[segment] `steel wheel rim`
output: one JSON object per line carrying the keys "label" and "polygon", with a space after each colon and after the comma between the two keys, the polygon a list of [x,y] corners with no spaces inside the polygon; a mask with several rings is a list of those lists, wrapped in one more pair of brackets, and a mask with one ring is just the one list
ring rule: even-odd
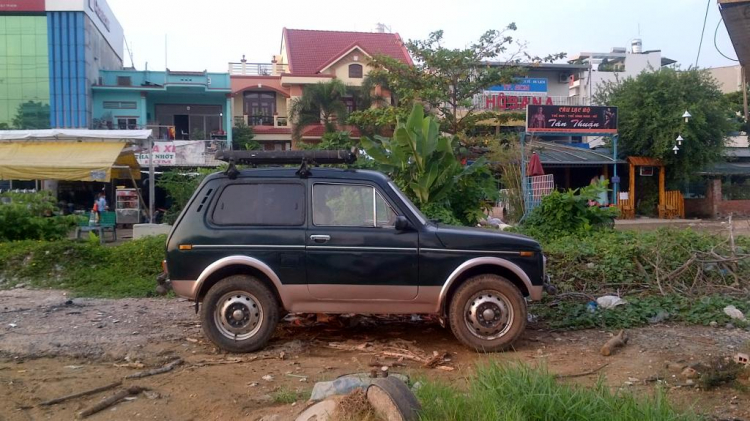
{"label": "steel wheel rim", "polygon": [[513,308],[508,298],[501,292],[494,290],[483,290],[474,294],[466,303],[464,307],[464,318],[466,326],[472,335],[480,339],[489,341],[497,339],[505,335],[510,329],[514,320]]}
{"label": "steel wheel rim", "polygon": [[245,340],[250,338],[257,334],[263,324],[264,318],[264,311],[257,298],[253,295],[245,291],[233,291],[223,295],[217,302],[214,313],[214,321],[217,328],[220,333],[227,338],[234,340]]}

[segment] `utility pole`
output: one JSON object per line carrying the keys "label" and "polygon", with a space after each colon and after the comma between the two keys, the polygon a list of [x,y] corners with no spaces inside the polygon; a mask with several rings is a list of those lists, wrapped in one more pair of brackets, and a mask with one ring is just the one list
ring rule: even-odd
{"label": "utility pole", "polygon": [[749,121],[748,116],[748,100],[747,89],[746,70],[744,64],[741,68],[742,88],[743,96],[744,118],[746,125]]}

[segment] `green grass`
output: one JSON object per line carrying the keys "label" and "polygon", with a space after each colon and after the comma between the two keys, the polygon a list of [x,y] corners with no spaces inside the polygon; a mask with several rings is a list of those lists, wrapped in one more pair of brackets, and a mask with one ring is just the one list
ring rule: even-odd
{"label": "green grass", "polygon": [[274,403],[279,404],[290,404],[304,398],[305,393],[301,391],[296,391],[289,389],[285,387],[281,387],[280,389],[276,391],[271,394]]}
{"label": "green grass", "polygon": [[663,390],[657,388],[651,396],[636,396],[626,391],[612,391],[601,381],[593,388],[567,384],[558,381],[543,368],[537,369],[521,364],[491,362],[477,366],[476,373],[468,379],[469,387],[465,392],[448,383],[427,382],[416,392],[423,408],[420,419],[424,421],[450,420],[455,421],[506,421],[559,420],[615,421],[676,420],[696,420],[701,419],[693,413],[677,411],[670,405]]}
{"label": "green grass", "polygon": [[[727,323],[731,323],[738,327],[745,327],[749,323],[739,320],[733,320],[723,312],[724,306],[733,305],[745,314],[750,313],[750,304],[745,300],[724,295],[711,295],[699,297],[685,297],[674,294],[664,296],[658,295],[641,297],[633,296],[622,297],[629,303],[607,310],[599,308],[594,313],[588,312],[584,301],[563,301],[551,306],[545,302],[531,304],[529,311],[552,329],[578,329],[593,328],[618,329],[649,325],[649,319],[665,312],[669,316],[664,322],[673,323],[677,322],[701,325],[709,325],[713,320],[723,327]],[[553,295],[545,301],[554,301]]]}
{"label": "green grass", "polygon": [[122,298],[123,297],[144,297],[154,295],[156,277],[161,271],[161,262],[164,258],[164,250],[165,236],[156,236],[127,242],[117,246],[107,247],[99,245],[98,241],[78,242],[70,240],[46,241],[24,241],[0,243],[0,281],[0,288],[9,288],[21,283],[41,288],[60,288],[67,289],[77,296]]}

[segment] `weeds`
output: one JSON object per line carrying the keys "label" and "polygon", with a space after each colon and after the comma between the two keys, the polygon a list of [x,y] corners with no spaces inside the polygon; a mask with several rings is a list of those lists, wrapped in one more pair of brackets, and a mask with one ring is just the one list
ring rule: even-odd
{"label": "weeds", "polygon": [[280,389],[272,393],[271,395],[274,403],[279,404],[290,404],[296,402],[304,397],[304,392],[291,390],[285,387],[281,387]]}
{"label": "weeds", "polygon": [[744,300],[721,295],[714,295],[697,298],[689,298],[672,294],[664,296],[626,297],[628,304],[619,306],[612,309],[598,309],[593,312],[588,311],[586,302],[560,302],[532,304],[530,312],[546,322],[552,329],[571,329],[600,328],[615,329],[635,327],[658,322],[653,320],[660,313],[663,319],[658,321],[681,322],[702,325],[708,325],[713,321],[722,325],[730,322],[737,326],[745,326],[745,322],[732,319],[723,312],[723,308],[729,305],[734,305],[746,314],[750,311],[750,305]]}
{"label": "weeds", "polygon": [[469,421],[485,420],[489,421],[554,420],[602,420],[609,421],[632,420],[698,420],[697,416],[691,413],[676,411],[669,403],[663,390],[657,388],[653,396],[637,397],[629,392],[611,390],[601,381],[592,388],[560,383],[543,368],[537,369],[521,364],[503,364],[492,362],[477,367],[475,374],[469,378],[469,388],[464,394],[450,384],[428,382],[416,392],[423,406],[422,421],[442,420]]}
{"label": "weeds", "polygon": [[80,296],[114,297],[141,297],[153,295],[156,277],[161,271],[161,262],[164,258],[165,236],[157,236],[131,241],[112,247],[101,247],[98,242],[77,242],[65,240],[47,242],[43,241],[25,241],[0,243],[0,287],[7,288],[20,283],[26,283],[36,287],[51,288],[65,288]]}

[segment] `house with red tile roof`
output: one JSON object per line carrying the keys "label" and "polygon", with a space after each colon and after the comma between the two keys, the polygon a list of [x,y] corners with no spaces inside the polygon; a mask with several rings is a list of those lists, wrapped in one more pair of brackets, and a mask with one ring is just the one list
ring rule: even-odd
{"label": "house with red tile roof", "polygon": [[[300,139],[292,139],[292,122],[289,116],[289,110],[294,101],[301,96],[306,86],[327,81],[336,78],[351,86],[360,86],[371,69],[368,63],[371,57],[378,55],[386,55],[410,64],[414,64],[398,33],[306,30],[283,28],[279,54],[274,55],[271,63],[249,63],[243,58],[240,62],[228,63],[232,90],[231,99],[235,124],[242,122],[253,127],[256,139],[268,150],[284,150],[293,148],[296,140],[311,141],[319,140],[324,132],[323,126],[311,126],[304,129]],[[359,137],[357,130],[352,129],[352,137]],[[386,102],[390,100],[388,92],[383,92]]]}

